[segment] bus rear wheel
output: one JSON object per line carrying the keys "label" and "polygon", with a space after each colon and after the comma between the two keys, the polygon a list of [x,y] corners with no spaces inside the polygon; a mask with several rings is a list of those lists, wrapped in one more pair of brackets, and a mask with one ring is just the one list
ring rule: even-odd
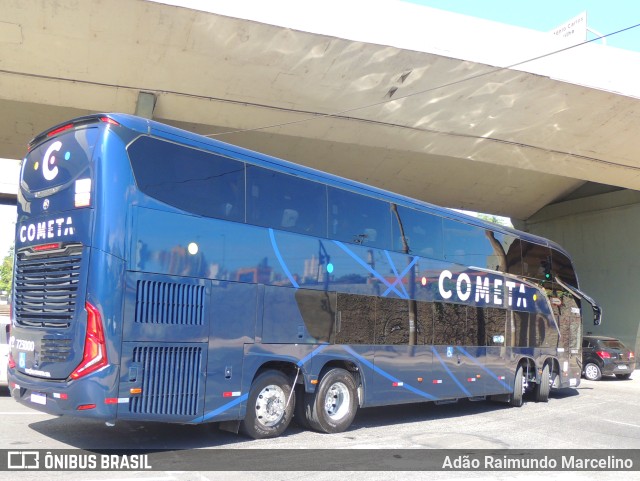
{"label": "bus rear wheel", "polygon": [[550,371],[549,364],[545,364],[542,371],[539,382],[535,388],[535,402],[548,402],[550,390],[551,383],[550,376]]}
{"label": "bus rear wheel", "polygon": [[315,393],[305,395],[305,414],[309,427],[320,432],[331,433],[337,433],[345,431],[351,424],[357,412],[358,402],[356,382],[349,372],[341,368],[335,368],[328,371],[323,375]]}
{"label": "bus rear wheel", "polygon": [[516,407],[520,407],[523,405],[523,401],[525,388],[524,377],[524,373],[523,366],[519,365],[516,371],[514,382],[514,389],[510,401],[510,405]]}
{"label": "bus rear wheel", "polygon": [[284,432],[290,423],[293,415],[293,408],[295,404],[295,394],[292,390],[291,382],[287,376],[281,372],[273,370],[269,370],[258,375],[252,384],[247,401],[247,412],[245,418],[240,425],[240,430],[246,435],[254,439],[261,439],[277,437]]}

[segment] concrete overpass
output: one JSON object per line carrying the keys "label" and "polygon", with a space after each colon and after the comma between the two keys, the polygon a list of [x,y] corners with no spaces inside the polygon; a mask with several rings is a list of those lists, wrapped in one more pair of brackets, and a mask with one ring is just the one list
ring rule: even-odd
{"label": "concrete overpass", "polygon": [[640,120],[640,54],[590,44],[530,62],[522,62],[564,48],[553,36],[392,1],[370,2],[326,2],[311,16],[294,2],[270,3],[270,9],[238,13],[247,2],[206,2],[216,14],[140,0],[11,2],[2,0],[0,81],[0,157],[22,158],[27,140],[42,130],[68,118],[96,111],[137,112],[174,125],[445,206],[512,216],[521,226],[557,240],[573,253],[584,287],[603,302],[608,320],[601,329],[635,344],[639,323],[629,314],[638,310],[635,254],[631,247],[640,230],[640,158],[640,137],[634,131]]}

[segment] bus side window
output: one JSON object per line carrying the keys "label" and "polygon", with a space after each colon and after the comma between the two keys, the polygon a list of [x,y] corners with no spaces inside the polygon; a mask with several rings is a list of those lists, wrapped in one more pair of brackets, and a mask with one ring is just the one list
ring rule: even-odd
{"label": "bus side window", "polygon": [[346,242],[385,249],[391,249],[391,209],[389,203],[376,199],[336,188],[329,188],[329,234],[332,238]]}
{"label": "bus side window", "polygon": [[[398,205],[397,210],[397,217],[395,213],[392,219],[393,235],[393,249],[400,252],[405,252],[405,244],[409,254],[435,259],[443,259],[443,235],[442,218],[436,215],[425,213]],[[404,240],[401,233],[404,232]]]}
{"label": "bus side window", "polygon": [[443,219],[444,249],[444,258],[449,261],[464,265],[481,267],[496,270],[500,270],[500,264],[504,262],[505,255],[499,242],[495,238],[495,234],[487,229],[448,219]]}
{"label": "bus side window", "polygon": [[322,184],[297,177],[293,175],[285,174],[254,166],[247,166],[247,183],[248,187],[247,206],[247,221],[253,224],[316,236],[326,237],[326,187]]}
{"label": "bus side window", "polygon": [[548,247],[524,241],[522,242],[523,276],[533,279],[538,282],[543,281],[545,288],[549,288],[551,286],[550,279],[545,278],[546,266],[551,256],[551,251]]}

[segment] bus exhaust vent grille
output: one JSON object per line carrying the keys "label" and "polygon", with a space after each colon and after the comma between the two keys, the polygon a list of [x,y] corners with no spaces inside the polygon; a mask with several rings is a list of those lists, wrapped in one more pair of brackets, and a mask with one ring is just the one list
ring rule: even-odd
{"label": "bus exhaust vent grille", "polygon": [[82,257],[78,255],[51,257],[30,258],[19,254],[16,263],[15,288],[15,315],[17,324],[22,326],[64,328],[68,327],[73,319],[76,302]]}
{"label": "bus exhaust vent grille", "polygon": [[205,287],[200,285],[154,281],[138,280],[137,287],[135,322],[140,323],[184,325],[202,325],[204,317]]}
{"label": "bus exhaust vent grille", "polygon": [[202,348],[198,347],[171,346],[163,347],[135,347],[133,353],[133,361],[141,366],[143,371],[142,388],[142,394],[130,398],[129,409],[131,413],[194,416],[198,413],[198,401],[200,397],[200,374],[202,358]]}

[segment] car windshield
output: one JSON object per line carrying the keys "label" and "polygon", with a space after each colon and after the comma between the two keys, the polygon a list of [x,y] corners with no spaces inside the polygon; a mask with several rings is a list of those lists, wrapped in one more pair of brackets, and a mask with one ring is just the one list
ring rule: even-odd
{"label": "car windshield", "polygon": [[616,340],[603,340],[599,343],[604,347],[612,349],[624,350],[627,348],[620,341]]}

